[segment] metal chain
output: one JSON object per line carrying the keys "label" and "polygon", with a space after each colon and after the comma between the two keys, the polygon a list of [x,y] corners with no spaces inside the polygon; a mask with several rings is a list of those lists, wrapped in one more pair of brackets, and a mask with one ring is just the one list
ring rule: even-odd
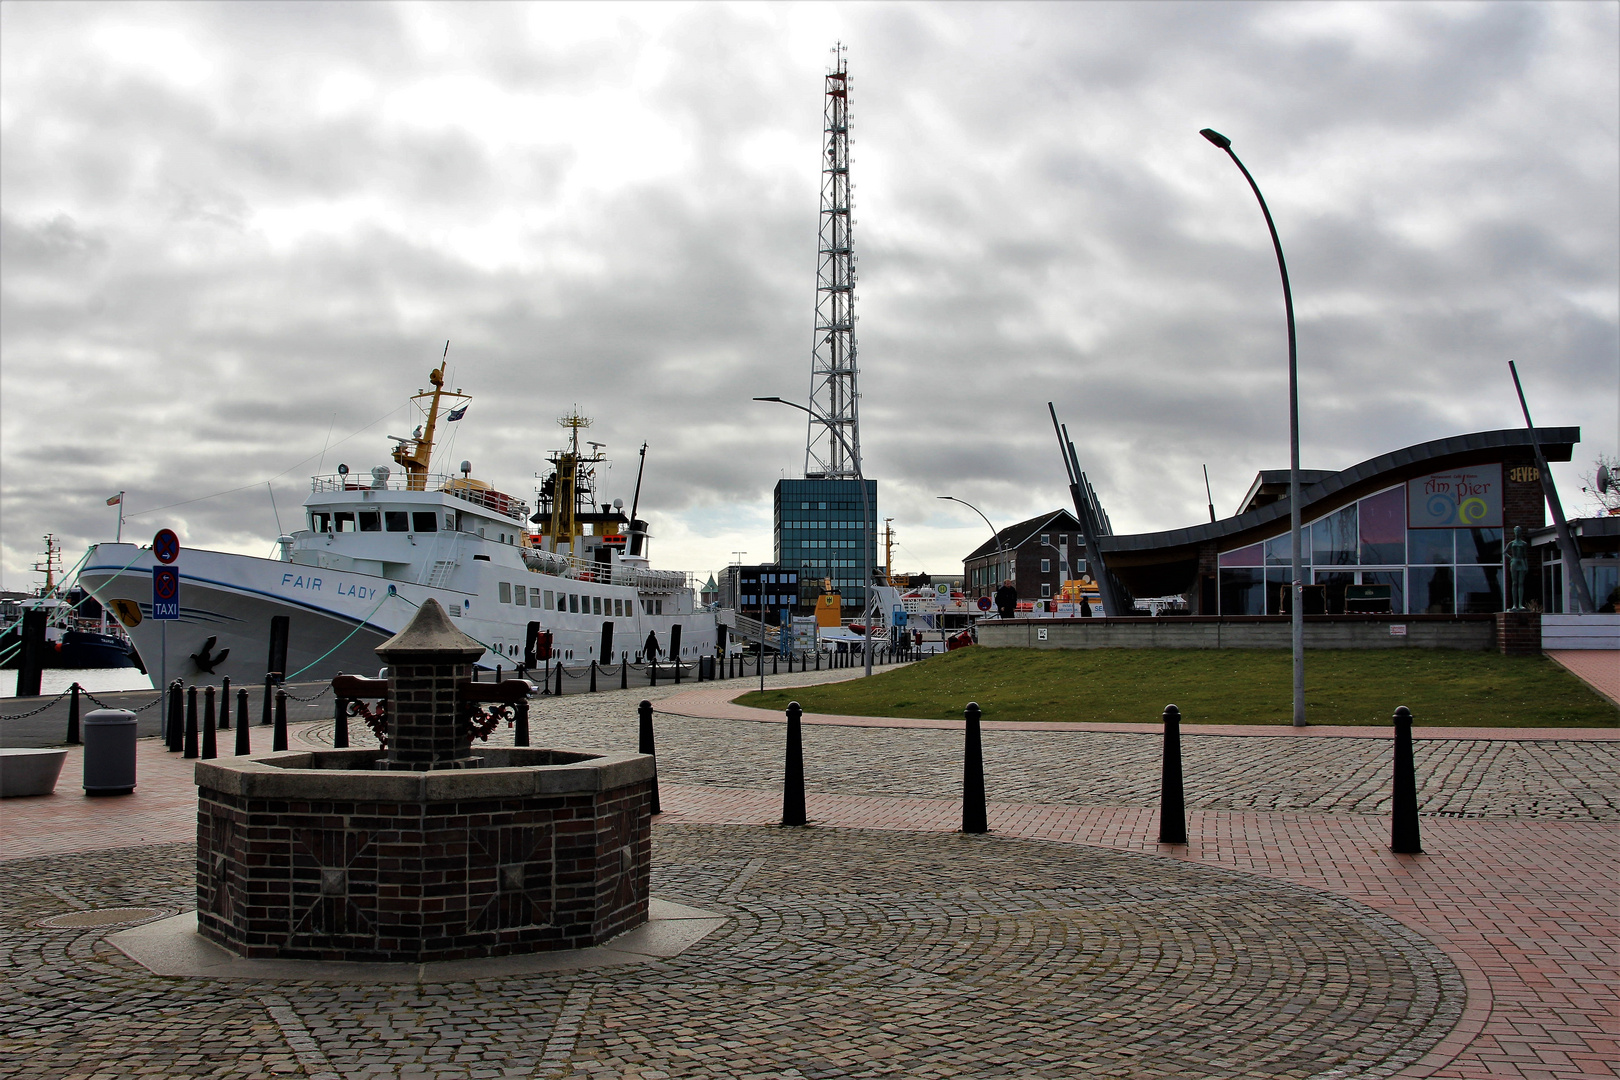
{"label": "metal chain", "polygon": [[71,693],[71,688],[62,692],[54,699],[29,712],[0,716],[0,720],[9,720],[26,718],[43,712],[53,706]]}
{"label": "metal chain", "polygon": [[[109,705],[101,701],[90,692],[81,687],[81,695],[103,709],[113,709],[119,707]],[[137,709],[127,710],[136,713],[143,712],[158,704],[162,699],[161,693],[151,701]]]}
{"label": "metal chain", "polygon": [[330,683],[314,694],[308,697],[299,697],[287,691],[286,696],[291,700],[302,702],[309,702],[317,699],[332,691]]}

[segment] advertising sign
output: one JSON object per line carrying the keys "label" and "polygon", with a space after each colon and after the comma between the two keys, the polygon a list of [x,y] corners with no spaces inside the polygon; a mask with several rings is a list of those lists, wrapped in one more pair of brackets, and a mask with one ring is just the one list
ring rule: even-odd
{"label": "advertising sign", "polygon": [[1501,527],[1502,522],[1502,469],[1500,463],[1432,474],[1409,481],[1407,487],[1408,529]]}

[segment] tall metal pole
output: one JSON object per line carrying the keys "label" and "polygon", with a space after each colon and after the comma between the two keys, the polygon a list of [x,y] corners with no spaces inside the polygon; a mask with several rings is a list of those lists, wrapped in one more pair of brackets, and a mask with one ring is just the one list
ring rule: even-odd
{"label": "tall metal pole", "polygon": [[998,577],[1004,570],[1004,547],[1000,533],[980,509],[967,501],[951,496],[937,496],[936,499],[954,501],[970,508],[982,518],[991,530],[993,538],[997,545],[997,563]]}
{"label": "tall metal pole", "polygon": [[1556,534],[1564,567],[1566,583],[1581,613],[1589,613],[1597,611],[1580,563],[1580,556],[1565,518],[1559,497],[1552,480],[1550,469],[1531,418],[1514,361],[1509,360],[1510,369],[1526,423],[1531,435],[1532,446],[1540,474],[1540,481],[1554,520]]}
{"label": "tall metal pole", "polygon": [[[861,497],[863,522],[861,539],[864,607],[864,674],[869,677],[872,672],[872,612],[874,595],[871,583],[872,573],[872,548],[875,543],[875,521],[871,521],[870,502],[865,484],[858,444],[851,448],[836,425],[826,427],[848,451],[853,464]],[[774,396],[756,398],[752,400],[778,403],[809,414],[813,420],[825,420],[806,406]]]}
{"label": "tall metal pole", "polygon": [[1293,726],[1306,726],[1304,676],[1303,618],[1303,564],[1299,468],[1299,422],[1296,331],[1290,284],[1280,240],[1267,204],[1252,176],[1231,148],[1231,140],[1207,127],[1199,133],[1213,144],[1225,151],[1241,171],[1258,200],[1273,242],[1281,276],[1287,324],[1288,352],[1290,447],[1290,473],[1289,488],[1292,573],[1291,633],[1293,660]]}

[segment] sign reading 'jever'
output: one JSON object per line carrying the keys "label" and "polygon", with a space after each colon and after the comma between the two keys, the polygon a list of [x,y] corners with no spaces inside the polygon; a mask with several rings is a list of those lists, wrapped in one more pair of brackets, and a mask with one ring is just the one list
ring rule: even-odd
{"label": "sign reading 'jever'", "polygon": [[1408,481],[1408,527],[1413,529],[1501,527],[1502,522],[1502,470],[1500,463],[1431,474]]}

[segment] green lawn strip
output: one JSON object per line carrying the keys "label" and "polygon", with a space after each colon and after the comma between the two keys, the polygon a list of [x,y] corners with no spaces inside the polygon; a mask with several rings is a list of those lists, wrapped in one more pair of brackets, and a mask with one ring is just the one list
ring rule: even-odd
{"label": "green lawn strip", "polygon": [[[1287,650],[1043,650],[967,648],[858,680],[742,695],[737,703],[779,711],[794,699],[813,713],[959,720],[967,702],[977,701],[986,720],[1157,723],[1167,702],[1177,704],[1186,724],[1284,724],[1291,719],[1291,656]],[[1620,727],[1620,710],[1570,673],[1544,657],[1506,657],[1495,653],[1416,649],[1310,651],[1306,658],[1307,717],[1312,724],[1387,726],[1397,705],[1410,707],[1417,726],[1535,727]]]}

